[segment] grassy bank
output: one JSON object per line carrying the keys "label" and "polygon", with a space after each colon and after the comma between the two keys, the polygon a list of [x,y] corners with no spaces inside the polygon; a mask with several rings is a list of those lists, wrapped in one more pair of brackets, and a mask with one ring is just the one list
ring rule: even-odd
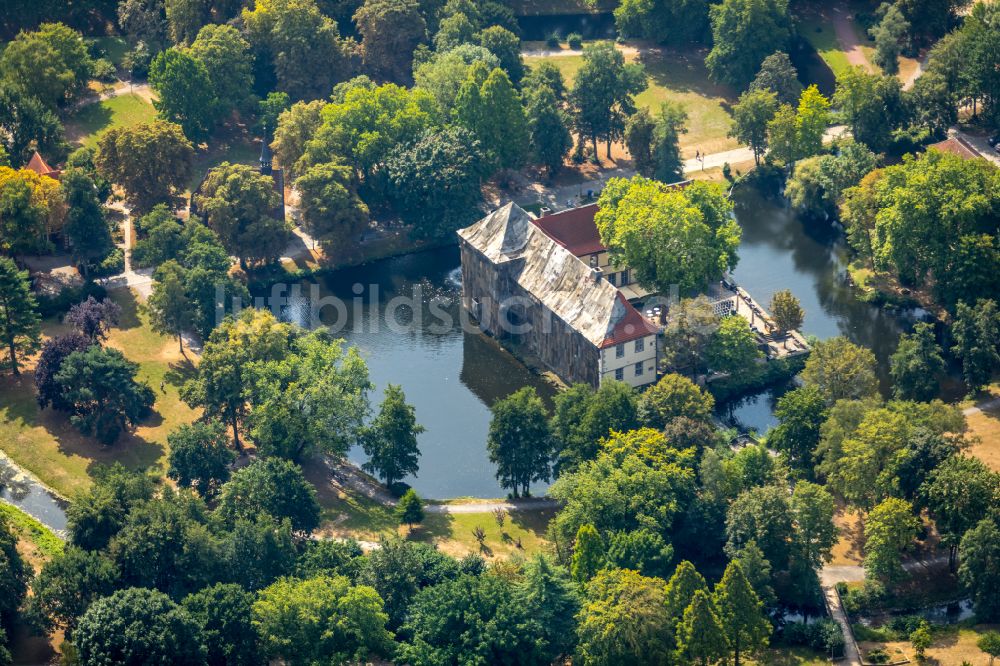
{"label": "grassy bank", "polygon": [[[735,93],[728,87],[711,83],[704,63],[705,51],[696,49],[678,51],[631,42],[620,47],[629,62],[642,62],[649,77],[649,88],[636,97],[637,104],[655,112],[665,100],[680,103],[688,113],[687,132],[679,138],[684,157],[694,157],[696,151],[715,153],[738,147],[739,143],[727,136],[733,122],[728,107],[737,100]],[[574,55],[542,56],[530,55],[524,58],[529,66],[546,60],[557,66],[570,86],[583,63],[582,56]]]}
{"label": "grassy bank", "polygon": [[[153,413],[134,431],[112,446],[104,446],[78,432],[64,413],[38,409],[30,367],[20,377],[6,376],[0,378],[0,447],[19,465],[61,494],[69,497],[91,486],[91,475],[97,465],[119,462],[133,469],[148,468],[164,470],[167,451],[166,436],[174,427],[194,420],[199,414],[179,399],[178,388],[195,368],[178,350],[176,340],[161,335],[152,330],[145,314],[139,311],[133,294],[126,290],[115,290],[109,295],[124,309],[121,325],[111,331],[107,345],[119,349],[131,360],[139,364],[139,379],[149,384],[157,395]],[[46,321],[43,330],[48,337],[63,332],[66,328],[56,321]]]}
{"label": "grassy bank", "polygon": [[95,147],[101,136],[112,129],[123,127],[128,127],[150,122],[156,118],[156,111],[150,102],[137,94],[125,93],[111,98],[83,106],[66,122],[67,137],[82,147]]}
{"label": "grassy bank", "polygon": [[63,552],[64,542],[54,533],[36,519],[9,503],[0,500],[0,520],[5,520],[20,540],[30,543],[41,557],[49,559]]}

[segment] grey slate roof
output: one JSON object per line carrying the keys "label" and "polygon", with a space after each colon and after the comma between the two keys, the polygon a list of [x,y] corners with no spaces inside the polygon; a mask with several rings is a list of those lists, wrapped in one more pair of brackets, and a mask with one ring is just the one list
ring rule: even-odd
{"label": "grey slate roof", "polygon": [[[589,266],[553,240],[535,225],[527,212],[511,202],[470,226],[458,231],[459,236],[496,264],[523,260],[516,282],[556,315],[597,347],[604,347],[607,340],[616,338],[616,328],[634,309],[607,280],[595,280],[595,275]],[[643,330],[642,334],[651,334],[651,330]]]}

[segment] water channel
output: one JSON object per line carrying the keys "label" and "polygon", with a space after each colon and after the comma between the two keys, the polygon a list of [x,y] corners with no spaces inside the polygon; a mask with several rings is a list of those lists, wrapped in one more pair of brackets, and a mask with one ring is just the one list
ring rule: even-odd
{"label": "water channel", "polygon": [[[502,495],[484,446],[493,402],[523,386],[532,384],[547,401],[555,393],[549,385],[487,339],[465,331],[460,323],[458,249],[451,247],[390,259],[341,271],[302,286],[302,294],[283,309],[285,317],[306,326],[319,320],[362,351],[376,387],[372,402],[376,405],[387,383],[401,384],[426,432],[420,436],[421,473],[407,481],[424,497],[441,498],[462,496],[491,497]],[[913,325],[913,313],[892,313],[858,300],[845,280],[846,250],[840,235],[830,224],[805,225],[778,202],[770,201],[749,188],[737,191],[736,215],[743,229],[740,263],[733,277],[764,304],[776,290],[788,288],[799,298],[806,312],[803,331],[822,339],[842,335],[874,350],[883,374],[900,332]],[[775,401],[787,387],[778,387],[720,407],[720,417],[738,428],[762,432],[774,424],[773,411]],[[340,313],[332,305],[317,311],[317,299],[336,295],[346,306]],[[349,456],[355,462],[365,461],[363,452],[355,449]]]}

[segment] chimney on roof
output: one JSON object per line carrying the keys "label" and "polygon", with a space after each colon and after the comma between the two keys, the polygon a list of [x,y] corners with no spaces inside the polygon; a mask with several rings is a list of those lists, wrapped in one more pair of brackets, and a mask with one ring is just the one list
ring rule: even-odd
{"label": "chimney on roof", "polygon": [[548,207],[541,207],[540,210],[539,217],[542,218],[548,216],[552,212],[550,208]]}
{"label": "chimney on roof", "polygon": [[603,277],[603,270],[599,268],[592,268],[591,271],[594,283],[600,283]]}

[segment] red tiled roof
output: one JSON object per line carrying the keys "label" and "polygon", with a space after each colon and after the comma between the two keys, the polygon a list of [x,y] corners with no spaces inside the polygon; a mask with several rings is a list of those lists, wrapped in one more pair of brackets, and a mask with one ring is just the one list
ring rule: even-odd
{"label": "red tiled roof", "polygon": [[597,203],[552,214],[534,220],[534,224],[558,244],[566,248],[569,252],[578,257],[603,251],[607,249],[601,242],[594,220],[598,208]]}
{"label": "red tiled roof", "polygon": [[40,175],[57,178],[61,171],[50,167],[36,150],[33,154],[26,167],[27,169],[31,170]]}
{"label": "red tiled roof", "polygon": [[951,153],[959,156],[965,159],[976,159],[982,155],[973,147],[959,137],[951,137],[938,143],[932,144],[927,147],[936,149],[942,152]]}
{"label": "red tiled roof", "polygon": [[603,349],[651,335],[657,334],[657,327],[634,308],[620,291],[617,295],[618,300],[625,308],[625,314],[612,330],[611,335],[604,340],[600,346]]}

